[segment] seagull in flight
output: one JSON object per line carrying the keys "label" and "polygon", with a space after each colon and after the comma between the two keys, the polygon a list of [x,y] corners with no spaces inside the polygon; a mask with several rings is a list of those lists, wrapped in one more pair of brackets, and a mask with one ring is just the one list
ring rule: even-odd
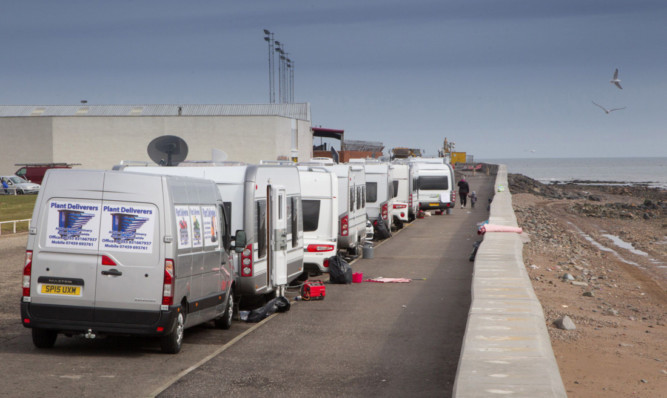
{"label": "seagull in flight", "polygon": [[622,88],[620,84],[620,79],[618,79],[618,68],[616,68],[614,73],[613,78],[610,82],[611,83],[615,84],[619,89],[623,89]]}
{"label": "seagull in flight", "polygon": [[614,111],[625,109],[627,107],[617,108],[608,109],[598,104],[593,101],[592,102],[592,103],[600,108],[607,114]]}

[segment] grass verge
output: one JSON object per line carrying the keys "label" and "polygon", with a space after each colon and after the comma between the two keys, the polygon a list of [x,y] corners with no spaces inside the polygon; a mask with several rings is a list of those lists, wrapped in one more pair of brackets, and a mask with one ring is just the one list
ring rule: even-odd
{"label": "grass verge", "polygon": [[[29,219],[31,218],[37,195],[0,195],[0,221],[8,221]],[[13,231],[13,225],[6,223],[1,225],[1,234],[11,234]],[[27,222],[22,222],[17,224],[16,228],[17,232],[26,232],[29,226]]]}

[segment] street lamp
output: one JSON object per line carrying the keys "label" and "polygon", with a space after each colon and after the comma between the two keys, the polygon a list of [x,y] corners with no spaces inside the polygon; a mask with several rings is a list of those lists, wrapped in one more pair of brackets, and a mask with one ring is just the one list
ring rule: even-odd
{"label": "street lamp", "polygon": [[265,35],[264,40],[268,42],[268,51],[269,73],[269,99],[270,103],[275,103],[274,77],[274,50],[274,39],[273,41],[274,34],[268,30],[264,28],[264,33]]}

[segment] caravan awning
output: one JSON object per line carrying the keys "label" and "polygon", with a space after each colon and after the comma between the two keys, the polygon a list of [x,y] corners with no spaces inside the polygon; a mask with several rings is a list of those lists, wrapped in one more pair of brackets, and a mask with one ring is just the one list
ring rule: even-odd
{"label": "caravan awning", "polygon": [[310,127],[313,133],[313,137],[332,138],[340,140],[342,143],[344,134],[344,130],[331,129],[319,127]]}

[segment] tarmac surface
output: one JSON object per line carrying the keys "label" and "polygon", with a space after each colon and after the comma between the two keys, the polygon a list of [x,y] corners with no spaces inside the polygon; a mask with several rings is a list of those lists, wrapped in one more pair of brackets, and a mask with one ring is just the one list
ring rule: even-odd
{"label": "tarmac surface", "polygon": [[295,301],[288,312],[276,314],[226,348],[187,370],[154,392],[159,397],[209,396],[248,397],[315,396],[450,397],[452,392],[470,305],[473,264],[469,259],[474,243],[482,238],[477,235],[477,223],[488,219],[487,200],[492,198],[495,176],[476,175],[467,177],[472,190],[476,191],[479,199],[475,209],[457,207],[448,215],[435,215],[416,220],[382,243],[376,243],[372,258],[358,260],[352,263],[353,271],[364,273],[364,280],[380,277],[412,279],[407,283],[386,283],[366,282],[347,285],[326,284],[326,299],[317,301]]}

